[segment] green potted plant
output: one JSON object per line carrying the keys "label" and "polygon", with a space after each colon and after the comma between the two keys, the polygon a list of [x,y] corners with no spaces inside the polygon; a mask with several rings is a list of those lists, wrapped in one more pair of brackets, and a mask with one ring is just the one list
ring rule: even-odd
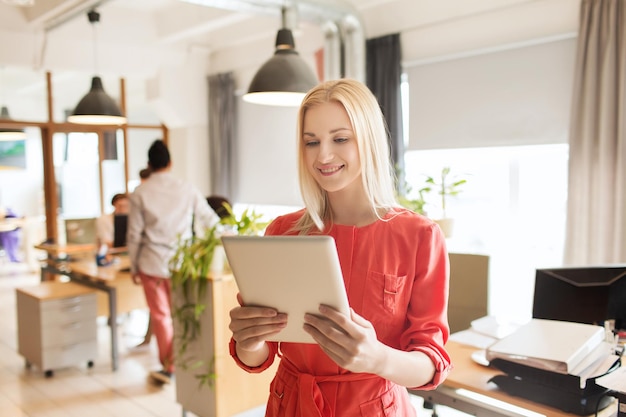
{"label": "green potted plant", "polygon": [[[248,235],[260,234],[269,223],[261,220],[263,216],[250,209],[245,209],[240,216],[236,216],[229,204],[224,204],[231,216],[223,217],[218,224],[208,229],[200,236],[196,235],[189,239],[179,239],[174,256],[170,260],[171,279],[173,298],[172,316],[175,323],[175,355],[177,368],[184,370],[197,370],[206,365],[205,361],[197,357],[188,347],[200,337],[201,318],[207,307],[205,300],[210,275],[218,276],[228,271],[221,243],[220,236],[225,233]],[[207,371],[194,373],[200,385],[207,385],[211,386],[215,377],[214,373],[209,367]]]}
{"label": "green potted plant", "polygon": [[250,209],[246,208],[239,217],[237,217],[228,203],[223,203],[224,207],[230,215],[221,219],[220,224],[229,227],[234,232],[239,235],[257,235],[261,233],[269,223],[262,220],[262,215]]}
{"label": "green potted plant", "polygon": [[[172,316],[174,328],[174,353],[176,364],[176,399],[185,411],[190,411],[196,415],[226,416],[239,412],[265,399],[265,391],[256,392],[255,385],[266,386],[255,382],[254,378],[244,372],[237,373],[237,367],[228,355],[228,331],[227,324],[228,311],[235,306],[237,287],[226,263],[218,258],[224,256],[220,236],[224,234],[260,234],[267,225],[254,210],[247,209],[239,216],[234,215],[231,206],[225,206],[231,215],[221,219],[219,224],[187,240],[179,239],[175,254],[170,261],[172,292]],[[217,400],[229,395],[234,380],[238,386],[249,391],[249,396],[240,402]]]}
{"label": "green potted plant", "polygon": [[[172,317],[174,321],[175,331],[175,359],[178,370],[189,371],[200,368],[205,362],[188,354],[189,346],[199,338],[201,324],[200,319],[207,306],[205,302],[208,280],[216,248],[221,244],[217,232],[217,225],[212,228],[207,230],[203,236],[194,236],[190,239],[186,240],[179,239],[176,247],[176,251],[170,262],[172,291],[173,295]],[[211,386],[214,378],[213,372],[210,368],[207,372],[197,373],[196,377],[201,385],[206,384]]]}
{"label": "green potted plant", "polygon": [[467,180],[459,177],[451,176],[451,167],[443,167],[438,178],[430,177],[426,178],[426,182],[439,197],[441,216],[435,220],[440,226],[446,237],[450,237],[453,231],[454,221],[455,220],[447,216],[447,199],[458,195],[462,190],[463,185],[466,184]]}
{"label": "green potted plant", "polygon": [[406,182],[404,173],[401,167],[396,166],[397,177],[401,180],[400,181],[397,186],[397,191],[396,198],[399,204],[412,211],[425,216],[427,215],[426,208],[427,202],[425,196],[432,191],[431,185],[427,184],[423,186],[416,191],[414,191],[412,186]]}
{"label": "green potted plant", "polygon": [[442,214],[441,218],[447,218],[446,205],[447,198],[455,196],[462,192],[462,185],[466,184],[467,180],[456,177],[450,177],[451,167],[443,167],[438,179],[431,177],[426,178],[426,183],[431,185],[440,197],[441,208]]}
{"label": "green potted plant", "polygon": [[412,191],[412,187],[405,185],[406,192],[403,194],[399,194],[397,197],[398,202],[404,207],[419,214],[426,216],[427,214],[425,209],[426,203],[425,195],[431,191],[431,187],[427,186],[422,187],[418,190],[416,196]]}
{"label": "green potted plant", "polygon": [[[442,229],[446,238],[452,235],[454,220],[447,215],[447,207],[448,199],[457,195],[463,190],[463,186],[468,180],[456,177],[451,175],[451,167],[443,167],[438,178],[427,176],[422,187],[420,187],[415,194],[410,186],[405,185],[406,193],[397,196],[398,202],[403,206],[417,213],[431,217],[437,222]],[[440,210],[440,216],[435,217],[426,209],[430,206],[435,207],[439,206]],[[427,197],[434,192],[438,195],[438,204],[431,203]]]}

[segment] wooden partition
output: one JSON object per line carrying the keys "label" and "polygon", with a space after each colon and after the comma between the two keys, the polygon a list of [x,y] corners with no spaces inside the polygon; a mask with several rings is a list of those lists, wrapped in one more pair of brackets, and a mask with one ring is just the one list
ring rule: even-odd
{"label": "wooden partition", "polygon": [[[196,369],[184,370],[177,366],[176,375],[176,398],[185,411],[189,411],[200,417],[228,417],[265,404],[269,394],[269,385],[278,367],[278,358],[271,368],[260,374],[250,374],[239,368],[229,354],[229,342],[231,335],[229,328],[229,311],[237,305],[236,296],[238,289],[232,274],[210,278],[204,303],[208,305],[201,318],[201,336],[186,352],[201,360],[205,363]],[[215,373],[215,377],[212,386],[200,385],[196,375],[207,371]],[[180,301],[180,297],[173,293],[173,305]],[[180,332],[174,319],[175,335]]]}

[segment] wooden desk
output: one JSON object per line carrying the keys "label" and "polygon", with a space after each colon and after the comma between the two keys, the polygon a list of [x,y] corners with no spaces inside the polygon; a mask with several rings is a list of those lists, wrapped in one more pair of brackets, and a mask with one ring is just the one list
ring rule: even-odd
{"label": "wooden desk", "polygon": [[[96,244],[92,243],[80,244],[66,244],[42,243],[33,246],[36,248],[47,252],[48,256],[51,256],[55,258],[64,258],[68,256],[74,255],[95,254],[97,249]],[[127,252],[127,247],[117,247],[115,248],[109,248],[107,253],[114,255],[123,254]]]}
{"label": "wooden desk", "polygon": [[0,220],[0,232],[8,232],[13,231],[23,226],[24,222],[25,221],[21,218],[14,218],[10,217],[12,218],[5,218]]}
{"label": "wooden desk", "polygon": [[119,257],[120,261],[109,266],[101,267],[96,266],[95,257],[90,260],[70,261],[57,260],[49,259],[47,263],[42,264],[42,281],[47,274],[58,274],[66,276],[72,281],[80,284],[106,292],[108,296],[108,306],[109,318],[108,323],[110,327],[111,339],[111,353],[112,369],[117,371],[119,358],[118,349],[118,339],[117,322],[118,306],[117,291],[119,282],[125,279],[130,280],[130,273],[119,270],[129,267],[129,261],[127,257]]}
{"label": "wooden desk", "polygon": [[[142,286],[134,283],[128,270],[130,263],[127,256],[118,257],[120,264],[103,267],[98,267],[95,262],[86,260],[71,262],[68,265],[72,272],[96,281],[100,281],[108,286],[116,288],[116,311],[117,315],[135,310],[148,309],[145,299],[145,295]],[[100,291],[97,298],[97,316],[110,316],[107,296]]]}
{"label": "wooden desk", "polygon": [[116,262],[107,266],[97,266],[95,259],[73,261],[67,262],[67,266],[75,273],[83,275],[94,281],[109,282],[117,279],[119,274],[123,274],[126,273],[130,278],[130,273],[124,270],[130,267],[130,262],[127,256],[118,257]]}
{"label": "wooden desk", "polygon": [[66,258],[67,256],[74,255],[95,254],[96,248],[96,244],[69,244],[65,245],[50,243],[43,243],[33,246],[37,249],[47,252],[49,258],[59,259],[60,258]]}
{"label": "wooden desk", "polygon": [[[518,417],[531,415],[524,409],[548,417],[580,417],[575,414],[567,413],[557,409],[519,397],[509,395],[494,384],[488,382],[490,378],[502,372],[494,368],[486,367],[478,364],[471,359],[471,354],[479,349],[475,347],[465,345],[455,342],[448,342],[446,347],[452,359],[454,368],[444,383],[434,391],[420,391],[408,390],[412,394],[420,396],[431,403],[448,406],[478,417]],[[459,393],[459,389],[463,390],[519,407],[523,410],[508,410],[501,407],[497,404],[493,405],[479,399]],[[616,412],[617,402],[599,412],[598,417],[607,417],[614,416]]]}

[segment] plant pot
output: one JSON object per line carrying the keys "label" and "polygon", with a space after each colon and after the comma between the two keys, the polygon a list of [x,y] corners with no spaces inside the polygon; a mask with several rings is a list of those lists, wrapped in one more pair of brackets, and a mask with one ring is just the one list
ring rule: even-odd
{"label": "plant pot", "polygon": [[441,218],[443,219],[438,219],[434,221],[438,224],[442,231],[445,237],[448,238],[452,237],[454,226],[454,219],[452,218]]}

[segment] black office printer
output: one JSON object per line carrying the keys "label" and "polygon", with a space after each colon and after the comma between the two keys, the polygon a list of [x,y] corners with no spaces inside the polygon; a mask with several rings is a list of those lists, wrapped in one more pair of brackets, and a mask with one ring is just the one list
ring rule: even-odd
{"label": "black office printer", "polygon": [[[493,376],[489,381],[495,383],[501,389],[511,395],[524,398],[556,408],[569,413],[580,415],[588,415],[605,408],[614,400],[607,394],[609,390],[595,383],[595,378],[588,379],[584,388],[580,388],[580,378],[573,375],[558,373],[513,362],[498,358],[491,360],[490,365],[504,372],[506,374]],[[620,367],[621,362],[619,358],[607,372],[612,372]]]}
{"label": "black office printer", "polygon": [[[591,324],[599,324],[608,319],[614,319],[617,329],[626,329],[626,265],[600,265],[598,266],[565,267],[536,270],[532,318],[537,319],[546,319]],[[606,407],[611,403],[612,398],[606,395],[609,390],[596,384],[593,378],[586,381],[585,388],[581,389],[579,377],[566,374],[561,374],[513,362],[500,358],[495,358],[490,361],[490,365],[504,372],[504,375],[497,375],[490,380],[507,393],[551,406],[576,415],[588,415]],[[608,372],[612,372],[619,368],[621,364],[619,358]],[[615,352],[623,358],[623,352]]]}

